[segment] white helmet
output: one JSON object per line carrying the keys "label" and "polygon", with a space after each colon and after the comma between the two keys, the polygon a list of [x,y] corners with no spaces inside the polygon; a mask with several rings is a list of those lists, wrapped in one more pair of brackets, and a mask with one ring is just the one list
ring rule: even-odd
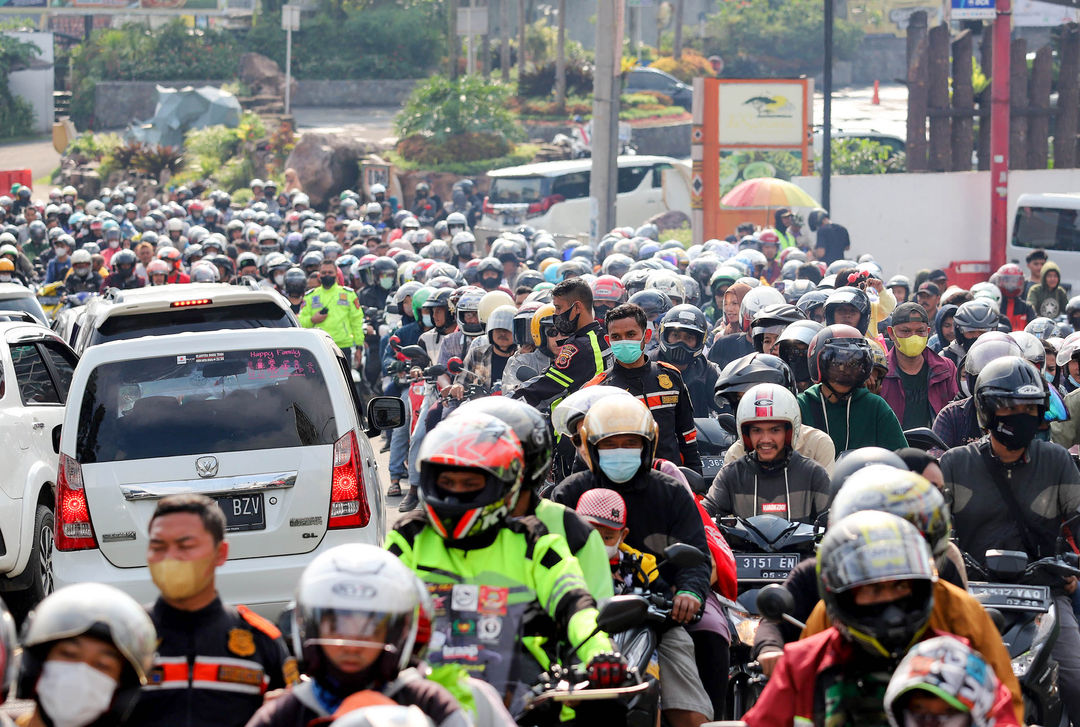
{"label": "white helmet", "polygon": [[373,196],[379,194],[386,194],[386,188],[383,184],[377,183],[371,186],[370,190],[370,194]]}
{"label": "white helmet", "polygon": [[972,285],[969,291],[974,299],[986,298],[993,301],[995,309],[999,309],[1002,301],[1002,294],[997,285],[989,282],[981,282]]}
{"label": "white helmet", "polygon": [[[489,333],[497,329],[504,329],[512,332],[514,327],[513,322],[518,310],[512,305],[500,305],[492,310],[487,318],[486,327],[485,331]],[[481,306],[483,302],[483,298],[481,298]]]}
{"label": "white helmet", "polygon": [[176,231],[183,232],[184,228],[184,224],[183,220],[177,217],[173,217],[168,220],[166,224],[166,229],[171,232],[172,231]]}
{"label": "white helmet", "polygon": [[686,303],[686,291],[683,282],[678,275],[673,272],[665,270],[651,272],[646,279],[645,290],[655,290],[665,294],[676,304]]}
{"label": "white helmet", "polygon": [[365,209],[365,213],[369,215],[374,214],[382,214],[382,205],[377,202],[371,202],[367,204]]}
{"label": "white helmet", "polygon": [[782,304],[786,302],[781,292],[777,288],[766,286],[759,286],[746,293],[741,303],[740,312],[741,330],[750,331],[751,323],[757,313],[767,306],[775,304]]}
{"label": "white helmet", "polygon": [[558,434],[572,438],[576,437],[576,424],[580,422],[591,407],[601,398],[612,395],[622,395],[633,396],[626,390],[618,387],[607,385],[594,385],[579,389],[565,398],[557,405],[552,413],[552,426]]}
{"label": "white helmet", "polygon": [[457,212],[453,212],[447,216],[446,221],[448,229],[455,226],[459,227],[463,230],[467,225],[467,220],[464,214]]}
{"label": "white helmet", "polygon": [[193,265],[190,272],[191,282],[196,283],[200,283],[204,282],[215,283],[220,281],[220,276],[217,266],[208,260],[203,259]]}
{"label": "white helmet", "polygon": [[71,256],[71,265],[86,264],[92,264],[92,259],[91,254],[87,251],[83,249],[78,249],[73,252]]}
{"label": "white helmet", "polygon": [[[323,654],[322,645],[376,648],[383,653],[360,677],[366,683],[392,680],[409,662],[418,633],[420,601],[414,573],[391,553],[375,545],[352,543],[337,546],[319,555],[305,569],[297,586],[293,651],[302,656],[310,674],[317,679],[326,673],[329,666]],[[385,625],[385,636],[373,637],[373,630]],[[347,686],[363,689],[364,684]]]}
{"label": "white helmet", "polygon": [[738,430],[747,453],[754,449],[749,438],[747,425],[753,422],[780,421],[789,424],[789,437],[786,445],[794,451],[798,441],[801,425],[801,417],[799,405],[794,395],[785,387],[775,384],[758,384],[747,391],[740,400],[736,416]]}
{"label": "white helmet", "polygon": [[294,196],[292,200],[292,204],[294,208],[302,205],[305,207],[310,207],[310,201],[309,196],[303,193],[299,193]]}

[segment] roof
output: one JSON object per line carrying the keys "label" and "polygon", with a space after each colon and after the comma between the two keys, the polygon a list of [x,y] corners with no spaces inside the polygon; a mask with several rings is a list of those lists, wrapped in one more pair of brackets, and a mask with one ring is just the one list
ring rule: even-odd
{"label": "roof", "polygon": [[[556,176],[569,173],[585,171],[591,171],[593,164],[591,159],[579,159],[542,162],[492,170],[486,174],[490,177]],[[618,167],[644,166],[662,164],[680,165],[684,163],[672,157],[639,155],[618,156]]]}
{"label": "roof", "polygon": [[301,347],[311,350],[331,350],[335,348],[329,335],[320,329],[288,328],[260,328],[256,329],[235,329],[206,332],[187,332],[164,335],[158,335],[107,342],[88,348],[80,359],[88,366],[95,366],[105,362],[150,358],[179,354],[250,349],[276,349]]}
{"label": "roof", "polygon": [[15,283],[0,283],[0,299],[6,299],[22,297],[35,297],[34,292],[25,286]]}
{"label": "roof", "polygon": [[1035,207],[1080,209],[1080,193],[1060,194],[1053,194],[1049,193],[1043,194],[1029,193],[1019,195],[1017,199],[1017,208],[1026,206]]}
{"label": "roof", "polygon": [[174,302],[203,299],[210,299],[215,307],[224,304],[240,304],[252,302],[272,302],[287,310],[287,301],[275,291],[267,288],[219,283],[192,283],[175,285],[149,286],[130,290],[116,291],[111,298],[107,296],[92,299],[90,309],[98,327],[104,319],[116,315],[126,315],[154,311],[168,310]]}

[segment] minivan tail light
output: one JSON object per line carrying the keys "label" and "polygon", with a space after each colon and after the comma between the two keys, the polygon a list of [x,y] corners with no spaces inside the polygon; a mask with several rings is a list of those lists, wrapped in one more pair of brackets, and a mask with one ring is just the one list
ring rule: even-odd
{"label": "minivan tail light", "polygon": [[89,509],[82,478],[81,465],[71,457],[61,453],[59,461],[57,481],[55,545],[58,551],[70,551],[98,548],[90,519]]}
{"label": "minivan tail light", "polygon": [[334,443],[330,511],[328,527],[332,529],[363,527],[369,523],[370,511],[364,486],[362,466],[360,460],[360,450],[355,432],[351,430]]}
{"label": "minivan tail light", "polygon": [[495,215],[495,210],[493,206],[490,202],[490,196],[485,196],[483,200],[482,206],[482,210],[484,214],[491,215]]}
{"label": "minivan tail light", "polygon": [[565,201],[564,195],[554,194],[545,197],[538,202],[533,203],[528,206],[526,213],[526,217],[536,217],[544,214],[555,204]]}
{"label": "minivan tail light", "polygon": [[201,299],[193,299],[189,300],[175,301],[170,304],[170,307],[175,308],[182,308],[207,305],[212,303],[212,299],[206,298]]}

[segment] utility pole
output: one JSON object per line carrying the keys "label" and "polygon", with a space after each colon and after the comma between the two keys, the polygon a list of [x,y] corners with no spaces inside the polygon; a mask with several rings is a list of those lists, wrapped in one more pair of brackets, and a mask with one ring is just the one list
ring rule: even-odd
{"label": "utility pole", "polygon": [[510,0],[498,0],[499,4],[500,54],[500,64],[501,78],[504,83],[509,83],[510,79],[510,17],[509,10]]}
{"label": "utility pole", "polygon": [[284,106],[285,115],[291,114],[291,62],[292,34],[294,30],[299,30],[301,10],[301,5],[285,4],[282,7],[282,26],[286,33],[286,52],[285,75]]}
{"label": "utility pole", "polygon": [[990,251],[990,270],[995,270],[1006,262],[1006,248],[1008,228],[1007,208],[1008,192],[1010,117],[1010,78],[1011,0],[996,0],[996,17],[993,26],[990,145],[991,210]]}
{"label": "utility pole", "polygon": [[682,56],[683,44],[683,22],[684,6],[685,0],[675,0],[674,9],[674,24],[673,55],[674,59],[680,60]]}
{"label": "utility pole", "polygon": [[458,0],[446,0],[449,30],[448,37],[448,58],[449,62],[448,77],[452,80],[456,79],[458,75],[458,61],[460,46],[460,38],[458,34],[457,21],[457,12],[460,4]]}
{"label": "utility pole", "polygon": [[621,55],[624,19],[624,0],[598,0],[597,9],[592,137],[592,165],[590,181],[591,223],[591,237],[594,243],[616,224],[616,209],[619,97],[621,90]]}
{"label": "utility pole", "polygon": [[[831,101],[833,74],[833,41],[834,19],[834,0],[824,0],[824,58],[823,81],[823,144],[821,194],[821,203],[824,209],[830,210],[831,198]],[[813,155],[813,145],[811,144],[809,153]]]}

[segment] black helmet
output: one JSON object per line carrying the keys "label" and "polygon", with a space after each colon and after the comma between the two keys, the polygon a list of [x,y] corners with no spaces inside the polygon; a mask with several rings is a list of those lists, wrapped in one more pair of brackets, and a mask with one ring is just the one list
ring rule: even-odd
{"label": "black helmet", "polygon": [[[477,268],[478,282],[484,289],[489,291],[494,290],[500,286],[502,281],[503,270],[502,265],[498,259],[491,256],[480,258]],[[495,278],[490,277],[485,281],[484,273],[493,272],[499,275]]]}
{"label": "black helmet", "polygon": [[795,305],[801,310],[808,319],[812,319],[814,311],[823,306],[828,298],[831,291],[826,289],[819,288],[806,293],[800,297]]}
{"label": "black helmet", "polygon": [[451,303],[451,299],[454,293],[454,289],[449,287],[435,289],[423,303],[421,307],[426,309],[447,308],[447,314],[443,326],[435,326],[436,330],[441,334],[447,333],[456,326],[456,321],[453,315],[453,311]]}
{"label": "black helmet", "polygon": [[553,453],[553,442],[551,432],[543,415],[534,407],[519,399],[511,399],[504,397],[482,397],[465,403],[452,412],[449,418],[462,417],[470,417],[476,414],[488,414],[506,423],[512,430],[520,442],[524,453],[524,487],[537,490],[544,482],[550,471]]}
{"label": "black helmet", "polygon": [[756,313],[751,323],[751,333],[755,349],[759,352],[764,352],[763,345],[765,334],[770,333],[781,334],[787,326],[797,321],[805,320],[804,314],[791,304],[785,303],[767,305]]}
{"label": "black helmet", "polygon": [[712,276],[720,264],[719,259],[711,255],[704,254],[699,256],[690,262],[686,270],[686,274],[696,282],[703,291],[708,289],[710,280]]}
{"label": "black helmet", "polygon": [[796,390],[796,382],[788,366],[778,357],[761,353],[751,353],[732,361],[723,368],[715,383],[715,396],[717,404],[724,406],[720,397],[724,397],[734,410],[737,406],[739,396],[757,384],[775,384],[783,386],[794,394]]}
{"label": "black helmet", "polygon": [[631,269],[622,276],[622,282],[629,297],[643,291],[651,270],[631,267]]}
{"label": "black helmet", "polygon": [[1080,296],[1075,296],[1069,300],[1065,310],[1066,318],[1070,324],[1072,324],[1076,328],[1077,322],[1074,318],[1080,315]]}
{"label": "black helmet", "polygon": [[[917,528],[899,516],[880,511],[867,510],[852,514],[830,526],[818,549],[817,568],[820,594],[832,622],[846,638],[875,657],[893,660],[899,659],[927,630],[933,603],[933,585],[936,580],[929,545]],[[861,586],[902,580],[911,582],[912,594],[894,601],[866,606],[855,605],[854,591]]]}
{"label": "black helmet", "polygon": [[304,295],[306,288],[307,275],[300,267],[293,267],[286,271],[284,278],[283,285],[285,291],[289,296],[298,297]]}
{"label": "black helmet", "polygon": [[805,279],[797,279],[789,282],[784,285],[782,292],[786,301],[798,307],[798,303],[804,295],[815,290],[817,286],[812,281]]}
{"label": "black helmet", "polygon": [[134,253],[130,250],[124,249],[114,254],[111,261],[111,266],[114,272],[124,272],[129,275],[134,269],[138,261]]}
{"label": "black helmet", "polygon": [[1007,425],[997,419],[996,409],[1025,404],[1037,404],[1040,421],[1049,406],[1049,395],[1042,376],[1034,366],[1017,355],[992,361],[984,366],[976,381],[973,395],[979,424],[983,429],[992,433]]}
{"label": "black helmet", "polygon": [[671,310],[673,306],[670,298],[666,294],[656,290],[642,290],[635,293],[629,297],[628,303],[634,304],[640,307],[644,310],[649,321],[661,320],[665,314]]}
{"label": "black helmet", "polygon": [[965,332],[997,330],[999,315],[991,301],[981,298],[964,302],[957,310],[954,316],[955,339],[964,350],[968,350],[975,339],[970,339],[960,334]]}
{"label": "black helmet", "polygon": [[807,354],[811,381],[822,384],[825,380],[825,373],[830,365],[843,367],[848,379],[840,383],[851,386],[853,390],[864,383],[871,373],[873,362],[873,357],[869,342],[858,330],[846,324],[829,325],[817,333],[811,341]]}
{"label": "black helmet", "polygon": [[799,320],[786,327],[781,334],[777,341],[777,354],[790,368],[797,382],[811,381],[810,377],[807,353],[810,343],[815,335],[823,328],[822,324],[809,320]]}
{"label": "black helmet", "polygon": [[855,326],[861,334],[865,335],[869,325],[871,310],[870,299],[864,291],[854,287],[846,286],[835,289],[828,297],[825,302],[825,321],[827,326],[836,323],[835,317],[837,309],[842,305],[852,305],[860,314],[859,323]]}
{"label": "black helmet", "polygon": [[990,363],[1000,358],[1015,356],[1022,356],[1023,350],[1020,344],[1009,335],[994,331],[983,335],[973,343],[961,362],[957,375],[958,385],[964,395],[970,396],[974,390],[977,379],[982,370]]}
{"label": "black helmet", "polygon": [[[659,339],[660,359],[671,364],[687,364],[703,351],[708,327],[708,322],[703,312],[696,307],[688,304],[671,307],[661,318],[658,331]],[[697,337],[697,345],[692,347],[683,342],[672,343],[667,340],[667,333],[674,330],[683,330],[693,332]]]}
{"label": "black helmet", "polygon": [[870,446],[846,451],[840,454],[833,466],[830,482],[830,498],[834,497],[852,474],[866,467],[873,465],[885,465],[901,469],[907,469],[903,459],[894,452],[880,447]]}
{"label": "black helmet", "polygon": [[825,218],[828,218],[828,212],[821,208],[814,208],[809,214],[807,219],[808,225],[811,231],[817,231],[821,226]]}

